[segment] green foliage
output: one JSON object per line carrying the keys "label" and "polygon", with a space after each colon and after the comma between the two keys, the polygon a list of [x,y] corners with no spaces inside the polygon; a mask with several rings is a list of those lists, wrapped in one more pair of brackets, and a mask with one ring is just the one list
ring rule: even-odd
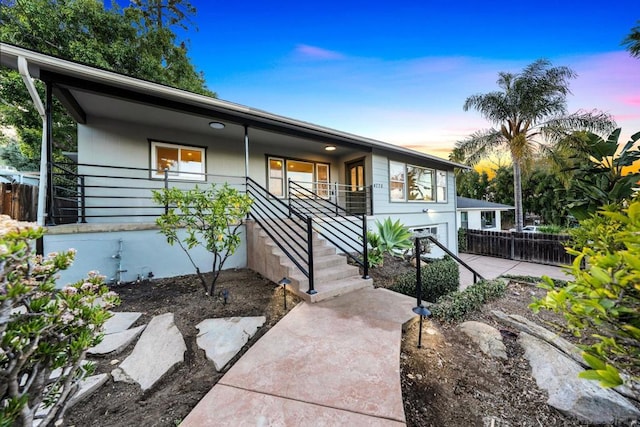
{"label": "green foliage", "polygon": [[467,230],[464,228],[459,228],[458,231],[458,248],[459,252],[466,252],[467,248]]}
{"label": "green foliage", "polygon": [[[202,190],[197,186],[191,190],[183,191],[177,188],[172,188],[153,191],[153,200],[158,204],[169,207],[168,212],[160,216],[156,222],[170,245],[177,243],[187,255],[195,270],[207,295],[214,295],[216,281],[228,257],[234,253],[241,243],[240,234],[240,228],[243,220],[249,212],[252,201],[248,195],[242,193],[225,183],[219,190],[214,183],[207,189]],[[212,269],[213,275],[209,285],[188,251],[200,246],[213,254]],[[179,232],[184,229],[185,234],[181,237]]]}
{"label": "green foliage", "polygon": [[397,255],[396,251],[404,251],[412,247],[411,236],[411,232],[398,220],[393,223],[389,216],[382,223],[376,220],[377,233],[369,231],[367,231],[367,241],[370,248],[368,253],[369,267],[381,266],[383,262],[383,254],[388,253],[393,256]]}
{"label": "green foliage", "polygon": [[[44,405],[51,410],[41,424],[50,425],[63,416],[66,404],[76,391],[78,382],[91,372],[91,366],[84,363],[87,349],[98,344],[102,339],[100,332],[104,323],[110,316],[108,309],[119,302],[116,295],[104,286],[103,277],[91,272],[86,279],[57,290],[55,281],[59,272],[68,268],[76,253],[72,251],[49,254],[46,258],[32,253],[35,240],[43,236],[44,230],[34,224],[17,222],[6,216],[0,216],[0,369],[0,426],[31,426],[36,412]],[[60,369],[60,376],[50,379],[52,370]],[[96,297],[101,297],[104,305],[97,304]]]}
{"label": "green foliage", "polygon": [[[101,0],[0,0],[0,41],[44,53],[194,92],[211,96],[216,95],[206,88],[204,77],[195,69],[188,56],[186,45],[178,42],[176,34],[168,27],[148,27],[142,10],[135,7],[119,8],[116,3],[109,9],[105,9]],[[42,121],[33,107],[31,99],[19,74],[7,68],[1,68],[0,76],[0,125],[13,127],[18,131],[20,150],[29,159],[39,159],[42,127]],[[76,125],[64,111],[62,104],[54,97],[52,124],[56,151],[76,151]],[[44,99],[44,85],[39,81],[35,81],[41,99]]]}
{"label": "green foliage", "polygon": [[[567,329],[580,337],[586,330],[593,331],[594,343],[583,346],[585,361],[593,368],[583,377],[598,380],[604,386],[614,386],[623,382],[618,371],[626,371],[636,383],[640,377],[640,199],[630,202],[628,209],[601,211],[590,220],[582,221],[580,230],[573,232],[576,237],[568,251],[577,257],[570,270],[575,279],[562,288],[554,288],[551,281],[547,279],[542,287],[548,290],[546,297],[532,304],[533,310],[547,309],[562,313],[567,321]],[[581,261],[588,259],[588,269],[581,270]]]}
{"label": "green foliage", "polygon": [[549,225],[545,225],[539,226],[538,231],[542,233],[553,234],[560,234],[564,232],[565,228],[558,225],[551,224]]}
{"label": "green foliage", "polygon": [[493,280],[491,281],[481,281],[461,291],[453,292],[440,298],[432,309],[432,316],[442,322],[455,322],[463,319],[469,313],[478,309],[487,302],[504,296],[507,287],[506,283],[501,280]]}
{"label": "green foliage", "polygon": [[484,199],[484,198],[488,191],[489,183],[489,179],[487,173],[485,172],[480,173],[475,170],[466,170],[459,173],[456,177],[456,187],[458,196],[476,199]]}
{"label": "green foliage", "polygon": [[577,76],[569,67],[552,67],[549,61],[541,59],[529,65],[519,74],[501,72],[497,82],[500,90],[468,97],[463,106],[465,112],[473,108],[496,127],[490,129],[478,131],[456,144],[459,153],[469,164],[474,164],[496,151],[502,149],[508,151],[512,161],[516,228],[520,230],[523,223],[522,171],[532,158],[544,141],[537,139],[541,138],[556,140],[572,131],[581,129],[596,130],[608,129],[611,125],[611,118],[604,114],[578,113],[566,115],[566,97],[569,92],[569,81]]}
{"label": "green foliage", "polygon": [[[435,260],[421,266],[422,299],[431,302],[437,301],[441,297],[459,289],[459,268],[457,262],[447,255],[442,259]],[[415,297],[417,280],[415,270],[401,275],[395,279],[393,285],[389,288],[396,292]]]}
{"label": "green foliage", "polygon": [[580,220],[587,218],[605,205],[619,204],[632,195],[640,177],[640,171],[632,172],[625,170],[640,159],[640,148],[634,148],[635,143],[640,139],[640,132],[635,133],[621,149],[618,141],[621,131],[619,127],[609,135],[606,141],[598,135],[591,133],[584,133],[582,143],[573,147],[575,152],[570,161],[574,164],[566,170],[572,172],[573,178],[573,190],[571,194],[569,208],[573,216]]}
{"label": "green foliage", "polygon": [[632,28],[630,33],[626,36],[622,43],[626,48],[632,56],[640,59],[640,20],[637,21],[637,25]]}
{"label": "green foliage", "polygon": [[[537,284],[543,281],[542,277],[529,276],[517,275],[505,274],[500,277],[505,278],[519,282],[523,282],[531,284]],[[559,287],[566,286],[567,282],[565,280],[555,279],[551,279],[555,287]]]}

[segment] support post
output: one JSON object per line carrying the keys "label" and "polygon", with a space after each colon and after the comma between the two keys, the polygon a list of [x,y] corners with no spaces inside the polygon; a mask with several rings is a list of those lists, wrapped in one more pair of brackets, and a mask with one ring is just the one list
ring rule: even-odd
{"label": "support post", "polygon": [[86,218],[86,204],[85,183],[85,179],[84,175],[79,177],[80,183],[80,191],[81,201],[80,199],[81,207],[81,223],[87,223]]}
{"label": "support post", "polygon": [[313,217],[307,215],[307,228],[308,250],[308,272],[309,288],[307,292],[310,295],[316,294],[317,292],[314,287],[314,271],[313,248]]}
{"label": "support post", "polygon": [[[164,168],[164,189],[167,190],[168,190],[169,186],[168,177],[168,168]],[[168,207],[168,202],[165,202],[164,211],[165,209],[165,215],[168,214],[169,206]]]}
{"label": "support post", "polygon": [[47,150],[46,154],[47,170],[47,214],[46,225],[55,225],[54,212],[55,207],[54,192],[53,170],[52,159],[53,140],[52,117],[52,86],[51,82],[46,82],[46,103],[45,107],[46,125],[46,140]]}
{"label": "support post", "polygon": [[419,330],[418,343],[417,347],[422,349],[422,337],[423,321],[424,317],[430,316],[431,312],[422,304],[422,295],[421,270],[420,261],[421,251],[420,240],[417,235],[415,238],[415,245],[414,254],[416,258],[416,294],[417,304],[415,308],[413,308],[413,312],[420,316]]}
{"label": "support post", "polygon": [[362,279],[369,279],[368,271],[369,267],[368,262],[368,251],[367,228],[367,217],[365,213],[362,218],[362,231],[363,253],[363,274]]}

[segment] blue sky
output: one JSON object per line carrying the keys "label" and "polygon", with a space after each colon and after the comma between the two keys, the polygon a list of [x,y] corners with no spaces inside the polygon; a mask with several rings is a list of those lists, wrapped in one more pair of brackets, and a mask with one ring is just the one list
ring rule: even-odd
{"label": "blue sky", "polygon": [[571,85],[573,95],[568,98],[570,111],[600,109],[615,115],[625,137],[640,130],[640,60],[631,58],[620,43],[640,18],[640,0],[615,0],[609,3],[582,1],[544,1],[532,2],[427,0],[410,2],[332,1],[215,2],[191,0],[199,12],[193,21],[200,30],[180,35],[189,39],[190,56],[198,69],[204,72],[208,86],[223,99],[291,117],[444,156],[458,139],[489,125],[476,113],[461,111],[466,96],[495,90],[498,71],[518,71],[536,59],[543,57],[550,59],[554,65],[568,65],[580,75]]}

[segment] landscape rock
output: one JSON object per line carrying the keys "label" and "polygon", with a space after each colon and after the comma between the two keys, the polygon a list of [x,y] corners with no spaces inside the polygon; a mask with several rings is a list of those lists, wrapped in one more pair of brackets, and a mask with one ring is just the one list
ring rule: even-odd
{"label": "landscape rock", "polygon": [[137,343],[132,352],[112,374],[115,381],[133,381],[139,384],[144,392],[149,389],[177,364],[183,362],[186,345],[182,336],[175,324],[173,312],[154,317],[148,324]]}
{"label": "landscape rock", "polygon": [[111,312],[112,316],[105,323],[103,328],[103,332],[105,335],[112,334],[124,331],[130,328],[130,326],[143,314],[139,312]]}
{"label": "landscape rock", "polygon": [[140,335],[145,328],[145,325],[134,328],[106,335],[104,337],[102,342],[96,346],[89,348],[87,352],[92,355],[104,355],[113,353],[114,355],[119,353],[123,350]]}
{"label": "landscape rock", "polygon": [[477,344],[483,353],[491,357],[507,360],[506,348],[503,342],[501,333],[495,328],[482,322],[472,321],[468,321],[460,324],[460,330],[470,337],[471,340]]}
{"label": "landscape rock", "polygon": [[549,396],[547,403],[565,414],[576,418],[583,422],[594,424],[607,424],[622,423],[640,419],[640,411],[632,405],[630,401],[612,390],[600,387],[597,382],[579,378],[578,374],[584,370],[581,366],[548,343],[524,332],[519,335],[518,341],[525,351],[525,356],[529,361],[532,369],[532,373],[539,387],[547,391]]}
{"label": "landscape rock", "polygon": [[205,351],[207,358],[213,361],[216,370],[221,371],[230,360],[234,357],[265,322],[266,318],[263,316],[258,317],[235,317],[229,318],[207,319],[199,323],[196,327],[199,331],[196,341],[199,347]]}
{"label": "landscape rock", "polygon": [[84,399],[88,397],[106,382],[109,378],[109,374],[103,373],[104,374],[95,375],[88,377],[84,379],[79,383],[79,387],[75,395],[69,400],[68,407],[71,407]]}

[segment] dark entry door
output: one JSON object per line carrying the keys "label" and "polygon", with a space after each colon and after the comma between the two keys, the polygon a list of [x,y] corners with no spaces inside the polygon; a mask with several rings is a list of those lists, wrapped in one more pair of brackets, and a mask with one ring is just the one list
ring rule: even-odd
{"label": "dark entry door", "polygon": [[364,159],[360,159],[360,160],[348,163],[346,163],[346,181],[347,185],[346,198],[346,208],[349,213],[354,214],[365,214],[367,210],[365,175],[365,166]]}

